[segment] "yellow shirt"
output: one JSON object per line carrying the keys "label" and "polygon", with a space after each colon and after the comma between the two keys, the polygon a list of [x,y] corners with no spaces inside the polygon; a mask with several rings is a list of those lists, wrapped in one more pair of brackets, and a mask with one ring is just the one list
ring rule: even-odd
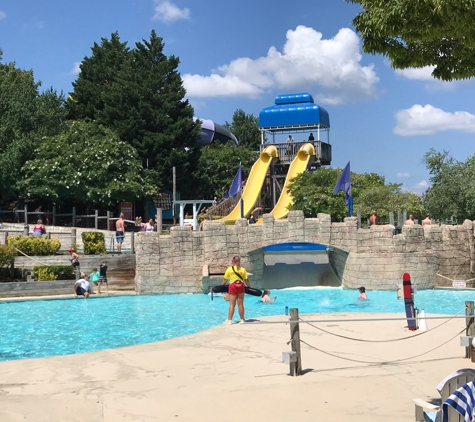
{"label": "yellow shirt", "polygon": [[[242,267],[239,268],[239,269],[235,266],[230,266],[232,267],[228,267],[223,277],[231,283],[238,282],[245,282],[242,280],[246,280],[248,277],[246,270]],[[242,279],[233,271],[233,267],[237,273],[241,275]]]}

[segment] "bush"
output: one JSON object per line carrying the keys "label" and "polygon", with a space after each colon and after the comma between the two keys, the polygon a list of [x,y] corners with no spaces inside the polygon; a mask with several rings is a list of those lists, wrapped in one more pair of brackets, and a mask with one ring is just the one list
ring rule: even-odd
{"label": "bush", "polygon": [[65,280],[71,280],[75,279],[75,275],[72,266],[54,266],[34,265],[33,269],[35,277],[39,281],[44,281]]}
{"label": "bush", "polygon": [[6,267],[11,265],[14,260],[17,253],[15,249],[11,246],[2,244],[1,246],[0,244],[0,267]]}
{"label": "bush", "polygon": [[106,254],[107,252],[105,245],[104,233],[99,232],[82,232],[82,239],[84,247],[84,255],[91,255]]}
{"label": "bush", "polygon": [[58,239],[50,239],[39,237],[15,236],[8,236],[7,243],[27,255],[53,255],[60,249],[61,245]]}

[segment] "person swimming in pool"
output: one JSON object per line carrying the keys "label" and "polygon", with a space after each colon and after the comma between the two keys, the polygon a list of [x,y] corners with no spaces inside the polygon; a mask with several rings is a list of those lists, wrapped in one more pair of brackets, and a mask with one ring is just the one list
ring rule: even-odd
{"label": "person swimming in pool", "polygon": [[365,292],[365,286],[364,288],[363,286],[358,289],[360,293],[360,294],[357,299],[360,300],[368,300],[368,298]]}
{"label": "person swimming in pool", "polygon": [[272,300],[270,296],[270,291],[269,289],[265,289],[260,299],[260,302],[275,302],[277,297],[276,294]]}

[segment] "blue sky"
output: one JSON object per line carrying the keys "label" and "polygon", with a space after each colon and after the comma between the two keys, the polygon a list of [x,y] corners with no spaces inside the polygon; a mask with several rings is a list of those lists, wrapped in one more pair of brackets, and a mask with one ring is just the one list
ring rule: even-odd
{"label": "blue sky", "polygon": [[276,95],[297,92],[310,92],[317,103],[328,110],[331,123],[330,140],[333,147],[333,167],[344,167],[350,159],[352,170],[358,172],[376,172],[386,177],[387,181],[404,183],[404,188],[416,192],[424,192],[429,183],[429,175],[423,163],[423,156],[430,148],[449,151],[456,159],[463,160],[474,153],[475,113],[473,105],[474,85],[472,81],[445,83],[433,80],[430,75],[431,69],[392,70],[385,58],[362,53],[360,40],[350,22],[359,8],[342,0],[301,0],[297,2],[286,0],[233,1],[213,0],[179,0],[165,1],[144,0],[117,2],[112,0],[69,2],[54,0],[43,2],[17,0],[0,4],[0,47],[3,51],[3,62],[15,61],[18,67],[33,70],[37,80],[41,80],[45,89],[51,86],[59,91],[70,92],[82,59],[89,55],[92,44],[118,30],[122,40],[133,46],[135,42],[148,37],[153,28],[165,41],[165,54],[178,56],[181,62],[179,69],[196,116],[220,123],[231,120],[236,108],[257,116],[262,108],[273,105]]}

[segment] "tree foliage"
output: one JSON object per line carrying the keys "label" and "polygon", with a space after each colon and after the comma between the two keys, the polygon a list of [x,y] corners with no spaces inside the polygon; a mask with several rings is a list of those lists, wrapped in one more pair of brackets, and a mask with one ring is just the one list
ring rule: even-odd
{"label": "tree foliage", "polygon": [[205,197],[213,195],[221,196],[230,186],[239,167],[239,163],[242,162],[243,180],[247,177],[253,164],[257,158],[255,152],[243,146],[234,147],[231,141],[224,145],[218,142],[214,142],[208,146],[202,148],[198,164],[198,169],[196,175],[199,181],[195,191],[198,197]]}
{"label": "tree foliage", "polygon": [[363,51],[374,54],[381,54],[388,57],[393,67],[402,69],[412,67],[418,68],[428,66],[435,66],[432,75],[436,78],[448,81],[473,77],[475,73],[475,28],[473,24],[475,13],[475,2],[465,0],[391,0],[346,0],[361,5],[363,11],[356,16],[353,23],[363,40]]}
{"label": "tree foliage", "polygon": [[247,114],[241,109],[239,109],[234,112],[232,122],[230,123],[226,122],[224,126],[228,128],[237,138],[240,146],[249,148],[254,151],[258,151],[261,142],[258,118],[251,114]]}
{"label": "tree foliage", "polygon": [[28,197],[48,198],[56,202],[64,202],[71,201],[89,204],[110,205],[122,201],[132,201],[149,196],[156,192],[155,186],[151,184],[134,148],[119,139],[113,131],[93,123],[78,121],[73,123],[68,131],[51,138],[35,150],[35,158],[27,162],[23,169],[24,178],[21,183]]}
{"label": "tree foliage", "polygon": [[475,155],[470,157],[464,162],[457,161],[450,157],[447,151],[441,153],[431,149],[425,156],[425,163],[431,175],[430,180],[431,186],[425,194],[424,203],[429,213],[436,219],[449,219],[453,217],[460,221],[467,219],[475,220]]}
{"label": "tree foliage", "polygon": [[[152,31],[149,39],[136,44],[134,49],[129,50],[125,43],[121,43],[117,33],[111,35],[111,40],[103,39],[101,45],[94,44],[91,57],[84,60],[77,80],[74,84],[74,91],[68,105],[71,115],[80,118],[88,117],[113,130],[121,139],[136,150],[144,168],[152,170],[153,181],[159,190],[172,188],[172,166],[177,167],[177,184],[182,194],[186,196],[194,191],[195,181],[193,177],[199,157],[199,149],[197,142],[200,128],[198,123],[193,123],[193,108],[185,98],[185,90],[178,70],[179,58],[172,56],[167,57],[163,52],[164,46],[163,40]],[[114,62],[112,70],[108,64]]]}
{"label": "tree foliage", "polygon": [[[373,209],[377,211],[381,221],[389,221],[389,211],[407,211],[414,214],[416,218],[420,218],[424,212],[421,197],[411,192],[402,192],[400,184],[386,183],[385,178],[374,173],[358,174],[351,172],[351,189],[354,200],[354,210],[361,210],[363,218],[368,218]],[[305,217],[316,217],[318,213],[326,213],[331,215],[333,221],[342,221],[347,215],[347,207],[344,201],[344,192],[339,192],[336,196],[333,192],[334,187],[341,174],[342,169],[320,168],[315,172],[303,172],[291,180],[289,187],[289,192],[293,198],[294,202],[290,209],[304,211]]]}
{"label": "tree foliage", "polygon": [[26,161],[34,156],[35,149],[44,142],[45,137],[58,134],[66,127],[65,120],[64,99],[62,94],[57,94],[52,88],[41,93],[39,91],[41,83],[34,80],[33,72],[18,69],[14,63],[0,64],[0,185],[3,196],[18,194],[20,170]]}

